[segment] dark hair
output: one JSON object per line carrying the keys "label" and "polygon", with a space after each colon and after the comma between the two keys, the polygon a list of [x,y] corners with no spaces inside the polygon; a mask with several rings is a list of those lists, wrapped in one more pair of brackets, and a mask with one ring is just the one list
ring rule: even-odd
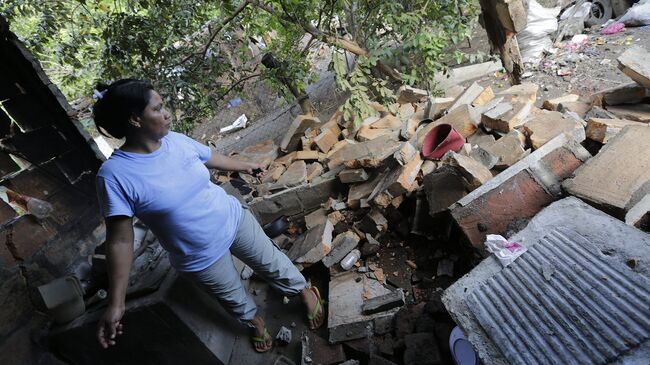
{"label": "dark hair", "polygon": [[153,86],[149,82],[136,79],[122,79],[112,83],[108,86],[102,83],[97,84],[96,89],[102,96],[98,98],[93,107],[93,117],[98,130],[102,134],[106,136],[106,133],[115,138],[120,139],[125,137],[130,118],[134,116],[141,116],[150,99]]}

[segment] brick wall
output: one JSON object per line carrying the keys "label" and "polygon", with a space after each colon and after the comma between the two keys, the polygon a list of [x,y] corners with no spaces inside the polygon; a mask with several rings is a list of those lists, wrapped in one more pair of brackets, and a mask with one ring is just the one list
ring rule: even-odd
{"label": "brick wall", "polygon": [[72,117],[74,112],[56,86],[49,81],[39,64],[9,30],[4,19],[0,18],[0,97],[4,111],[0,110],[0,184],[15,192],[47,201],[54,207],[53,214],[40,221],[29,215],[19,216],[8,204],[0,200],[0,308],[0,363],[56,363],[40,340],[48,323],[35,288],[55,278],[71,274],[104,238],[104,232],[95,197],[94,176],[101,163],[100,155],[92,140]]}

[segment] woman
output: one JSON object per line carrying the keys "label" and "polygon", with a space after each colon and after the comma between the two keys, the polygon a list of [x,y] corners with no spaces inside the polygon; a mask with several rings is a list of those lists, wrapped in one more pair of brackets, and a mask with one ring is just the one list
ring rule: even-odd
{"label": "woman", "polygon": [[209,168],[250,173],[262,167],[259,163],[238,161],[212,152],[210,148],[184,135],[172,132],[170,114],[164,107],[160,96],[148,82],[132,79],[124,79],[107,86],[99,84],[94,93],[97,100],[93,108],[94,119],[99,131],[105,132],[116,138],[126,138],[124,143],[101,167],[97,176],[97,187],[101,210],[106,222],[106,238],[109,279],[109,305],[98,325],[97,338],[104,348],[115,344],[116,336],[122,333],[121,319],[125,309],[125,298],[133,252],[133,235],[132,220],[135,215],[152,230],[168,253],[171,264],[181,275],[196,283],[218,300],[226,310],[252,329],[252,341],[256,351],[263,352],[271,349],[272,341],[261,317],[257,316],[255,303],[243,286],[233,263],[231,252],[286,296],[300,295],[307,309],[310,328],[315,329],[323,323],[323,310],[317,288],[307,288],[305,279],[285,255],[274,246],[247,208],[210,181]]}

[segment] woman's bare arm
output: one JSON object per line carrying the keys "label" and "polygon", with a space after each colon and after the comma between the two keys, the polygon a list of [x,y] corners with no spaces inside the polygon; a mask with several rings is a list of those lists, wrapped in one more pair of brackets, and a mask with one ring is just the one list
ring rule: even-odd
{"label": "woman's bare arm", "polygon": [[133,240],[134,238],[132,217],[122,216],[106,217],[106,251],[108,267],[109,281],[109,297],[108,306],[103,316],[98,325],[97,336],[100,343],[104,348],[115,344],[115,337],[122,333],[122,327],[120,322],[125,310],[125,300],[129,276],[133,258]]}

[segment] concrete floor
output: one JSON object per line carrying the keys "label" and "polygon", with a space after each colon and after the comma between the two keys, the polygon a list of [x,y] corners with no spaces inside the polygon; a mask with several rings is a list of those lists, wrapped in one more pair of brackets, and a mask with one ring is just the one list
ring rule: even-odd
{"label": "concrete floor", "polygon": [[[282,355],[300,365],[302,352],[301,341],[301,334],[305,331],[309,331],[306,321],[306,312],[300,297],[291,298],[288,304],[284,304],[282,296],[265,282],[254,276],[245,283],[251,293],[258,293],[252,295],[258,306],[258,312],[265,320],[270,335],[275,338],[280,328],[284,326],[292,331],[292,340],[287,346],[279,346],[274,340],[274,347],[269,351],[262,354],[255,352],[249,338],[243,330],[235,342],[229,364],[234,365],[269,365],[274,363],[278,357]],[[326,322],[316,333],[325,338],[327,334]],[[291,327],[294,322],[296,327]]]}

